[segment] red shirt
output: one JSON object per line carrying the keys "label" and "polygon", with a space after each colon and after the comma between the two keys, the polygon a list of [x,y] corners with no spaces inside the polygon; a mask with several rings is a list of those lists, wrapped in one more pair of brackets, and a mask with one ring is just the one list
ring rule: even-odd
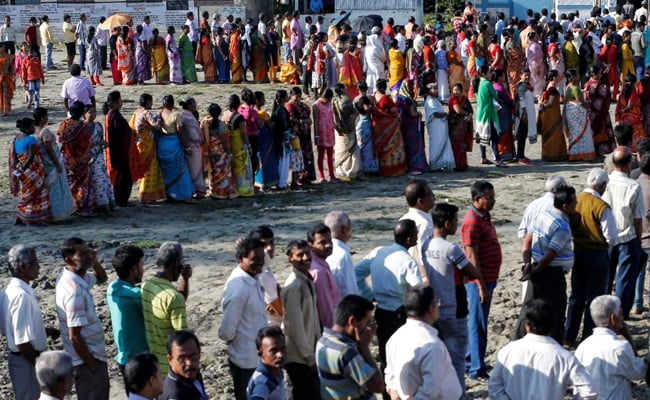
{"label": "red shirt", "polygon": [[395,34],[394,30],[392,26],[387,24],[384,28],[383,32],[387,35],[392,39],[395,38]]}
{"label": "red shirt", "polygon": [[471,246],[478,246],[478,251],[479,267],[485,283],[494,283],[498,280],[500,268],[502,261],[502,254],[496,231],[491,221],[490,213],[486,212],[480,212],[476,208],[472,207],[464,216],[461,226],[461,243],[464,248]]}
{"label": "red shirt", "polygon": [[37,30],[35,26],[34,25],[30,25],[26,28],[25,33],[25,39],[27,43],[30,47],[38,46],[37,37]]}

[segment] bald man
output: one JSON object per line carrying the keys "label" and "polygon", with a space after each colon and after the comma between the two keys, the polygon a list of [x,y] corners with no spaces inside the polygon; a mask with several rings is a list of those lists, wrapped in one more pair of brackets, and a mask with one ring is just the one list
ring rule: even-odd
{"label": "bald man", "polygon": [[[614,216],[618,233],[618,243],[611,248],[608,292],[612,291],[614,277],[616,281],[616,296],[620,298],[624,320],[628,319],[633,306],[636,280],[639,273],[641,252],[640,240],[642,231],[642,219],[645,215],[645,210],[642,191],[639,183],[628,176],[631,169],[633,155],[629,147],[619,145],[612,154],[612,161],[614,165],[614,169],[609,176],[609,182],[602,198],[610,206]],[[634,310],[639,314],[643,310]]]}

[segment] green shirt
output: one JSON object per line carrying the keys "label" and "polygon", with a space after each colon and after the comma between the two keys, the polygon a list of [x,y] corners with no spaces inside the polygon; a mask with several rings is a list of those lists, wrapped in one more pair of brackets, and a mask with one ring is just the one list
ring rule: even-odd
{"label": "green shirt", "polygon": [[494,102],[498,99],[498,95],[491,82],[481,76],[478,89],[476,102],[477,106],[477,111],[476,118],[478,122],[490,122],[494,124],[498,132],[500,132],[500,127],[498,115]]}
{"label": "green shirt", "polygon": [[144,282],[141,289],[144,320],[149,344],[150,351],[158,357],[162,376],[166,375],[168,371],[167,350],[166,348],[168,335],[174,331],[187,329],[185,301],[183,296],[169,280],[157,277],[152,277]]}

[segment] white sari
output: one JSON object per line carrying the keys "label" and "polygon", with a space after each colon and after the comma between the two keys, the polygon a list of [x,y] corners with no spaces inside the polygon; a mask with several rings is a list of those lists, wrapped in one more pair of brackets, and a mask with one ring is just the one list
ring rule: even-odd
{"label": "white sari", "polygon": [[447,117],[435,117],[434,113],[445,113],[444,108],[440,100],[430,95],[428,95],[425,101],[425,110],[427,130],[429,142],[428,151],[428,161],[430,170],[455,169],[455,162],[448,131],[448,126]]}

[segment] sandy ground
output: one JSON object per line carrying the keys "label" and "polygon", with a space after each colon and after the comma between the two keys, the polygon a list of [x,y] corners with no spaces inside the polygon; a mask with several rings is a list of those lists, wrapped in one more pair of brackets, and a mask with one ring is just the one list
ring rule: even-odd
{"label": "sandy ground", "polygon": [[[4,258],[10,246],[19,243],[36,243],[41,264],[41,276],[34,284],[39,294],[47,323],[56,327],[54,283],[63,263],[58,251],[60,245],[66,237],[78,236],[90,241],[99,251],[100,258],[112,279],[117,278],[110,265],[111,256],[118,244],[129,243],[145,248],[146,277],[154,274],[156,248],[166,240],[180,240],[185,250],[185,258],[194,268],[187,308],[189,327],[197,332],[202,344],[202,368],[208,394],[215,399],[233,399],[227,364],[225,344],[218,338],[217,331],[221,318],[220,304],[224,283],[236,263],[233,242],[259,224],[268,224],[274,229],[277,244],[275,270],[281,283],[288,276],[289,268],[284,252],[286,244],[290,239],[305,237],[307,229],[333,209],[347,210],[353,220],[354,230],[350,243],[354,261],[358,260],[375,247],[391,243],[393,223],[408,209],[402,194],[405,184],[414,177],[378,178],[355,182],[314,185],[309,191],[258,195],[252,198],[221,201],[207,200],[195,205],[162,204],[138,205],[136,186],[132,198],[133,206],[120,209],[108,216],[91,218],[74,217],[67,223],[42,227],[12,226],[16,201],[8,193],[6,154],[10,140],[15,134],[15,119],[31,115],[17,90],[12,115],[0,119],[0,154],[3,154],[0,171],[0,251],[4,276],[0,281],[2,287],[8,281]],[[496,352],[508,342],[520,308],[519,266],[521,258],[516,229],[526,204],[542,194],[545,180],[549,174],[561,173],[580,191],[588,170],[597,163],[546,163],[536,160],[531,167],[512,165],[506,170],[490,166],[474,166],[464,173],[430,173],[420,176],[431,183],[438,201],[447,201],[459,206],[463,214],[470,205],[470,185],[477,179],[488,179],[495,185],[497,201],[493,214],[504,256],[500,280],[493,297],[487,361],[494,364]],[[144,92],[153,94],[155,104],[160,104],[163,95],[172,94],[176,97],[189,95],[196,98],[202,114],[211,101],[224,106],[228,94],[241,92],[242,85],[213,85],[161,86],[151,85],[114,88],[109,74],[101,78],[105,86],[97,88],[97,100],[100,105],[110,90],[120,90],[124,101],[123,114],[127,119],[136,107],[139,95]],[[59,95],[62,82],[68,78],[62,48],[57,48],[54,57],[58,70],[48,72],[41,92],[42,104],[50,110],[50,123],[54,131],[64,116],[63,103]],[[105,327],[109,356],[115,355],[104,285],[94,289],[95,302]],[[6,346],[0,344],[0,399],[13,398],[6,363]],[[645,314],[630,321],[638,347],[646,353],[648,325]],[[123,399],[122,381],[116,363],[110,360],[111,398]],[[468,391],[471,398],[487,398],[487,386],[468,382]],[[251,89],[265,92],[270,107],[277,85],[251,85]],[[640,381],[635,387],[635,398],[650,398],[650,390]],[[528,156],[534,160],[540,159],[540,143],[528,147]],[[470,156],[470,164],[477,165],[480,157],[476,148]],[[50,343],[50,349],[61,349],[61,341]]]}

